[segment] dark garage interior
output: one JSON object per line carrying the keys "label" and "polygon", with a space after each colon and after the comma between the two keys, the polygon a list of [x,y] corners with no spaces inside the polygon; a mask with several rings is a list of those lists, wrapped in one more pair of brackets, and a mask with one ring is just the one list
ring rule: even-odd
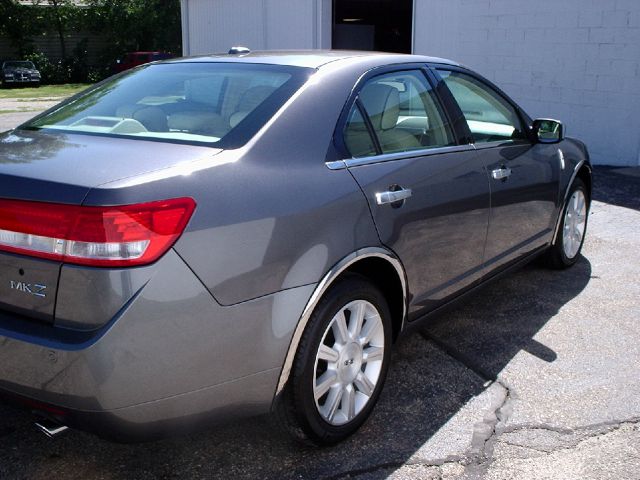
{"label": "dark garage interior", "polygon": [[371,50],[404,53],[411,53],[412,43],[412,26],[413,0],[333,0],[332,48],[339,49]]}

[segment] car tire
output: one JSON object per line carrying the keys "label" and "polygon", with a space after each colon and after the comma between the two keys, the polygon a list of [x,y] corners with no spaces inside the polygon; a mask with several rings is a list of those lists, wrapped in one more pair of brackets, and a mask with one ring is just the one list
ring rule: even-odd
{"label": "car tire", "polygon": [[564,269],[570,267],[576,263],[580,255],[586,233],[590,203],[590,199],[584,182],[577,177],[571,186],[563,209],[559,227],[555,241],[546,252],[544,258],[546,265],[555,269]]}
{"label": "car tire", "polygon": [[313,313],[300,341],[289,380],[276,405],[276,413],[280,424],[295,440],[314,445],[328,445],[340,442],[358,430],[371,414],[381,392],[390,360],[391,334],[391,321],[389,308],[383,294],[367,279],[358,275],[347,275],[333,286],[320,301]]}

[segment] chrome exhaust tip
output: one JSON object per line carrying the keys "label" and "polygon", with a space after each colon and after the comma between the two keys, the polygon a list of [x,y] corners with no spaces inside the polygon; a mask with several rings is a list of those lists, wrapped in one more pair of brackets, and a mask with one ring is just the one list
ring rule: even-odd
{"label": "chrome exhaust tip", "polygon": [[43,420],[35,423],[36,428],[46,435],[48,438],[53,438],[59,435],[68,430],[68,426],[61,425],[47,420]]}

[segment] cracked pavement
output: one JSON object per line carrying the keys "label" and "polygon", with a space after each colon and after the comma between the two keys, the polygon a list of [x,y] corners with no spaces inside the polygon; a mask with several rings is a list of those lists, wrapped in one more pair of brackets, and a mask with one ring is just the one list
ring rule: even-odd
{"label": "cracked pavement", "polygon": [[125,445],[109,443],[82,432],[70,431],[52,441],[34,429],[31,415],[0,404],[0,479],[67,479],[277,478],[372,479],[640,479],[640,283],[640,170],[595,169],[596,188],[583,256],[573,269],[557,272],[533,264],[493,283],[397,345],[383,395],[369,422],[355,436],[335,447],[319,449],[297,446],[276,432],[268,417],[260,417],[185,436],[147,444]]}

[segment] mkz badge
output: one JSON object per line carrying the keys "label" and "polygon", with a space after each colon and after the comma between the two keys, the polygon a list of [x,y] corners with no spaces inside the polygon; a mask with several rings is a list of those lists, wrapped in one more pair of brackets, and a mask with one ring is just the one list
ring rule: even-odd
{"label": "mkz badge", "polygon": [[34,284],[23,282],[10,280],[10,288],[16,290],[36,296],[42,298],[46,297],[45,291],[47,287],[41,284]]}

